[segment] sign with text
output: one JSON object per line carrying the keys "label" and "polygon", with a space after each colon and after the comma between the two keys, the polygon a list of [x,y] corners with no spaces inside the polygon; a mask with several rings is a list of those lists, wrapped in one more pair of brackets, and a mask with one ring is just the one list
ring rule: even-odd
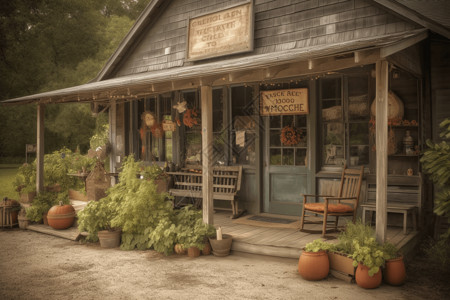
{"label": "sign with text", "polygon": [[253,50],[253,8],[252,1],[248,3],[236,6],[217,12],[208,14],[190,19],[188,26],[188,33],[187,60],[198,60],[249,51]]}
{"label": "sign with text", "polygon": [[260,98],[260,115],[266,116],[283,115],[292,115],[307,114],[309,113],[308,98],[308,88],[300,88],[298,89],[272,90],[270,91],[261,91]]}

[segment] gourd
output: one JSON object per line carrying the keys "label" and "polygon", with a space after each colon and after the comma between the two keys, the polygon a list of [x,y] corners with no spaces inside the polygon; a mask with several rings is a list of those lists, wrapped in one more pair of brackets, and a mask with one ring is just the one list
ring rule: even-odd
{"label": "gourd", "polygon": [[48,224],[55,229],[66,229],[72,226],[76,214],[74,209],[72,205],[67,205],[69,204],[63,205],[61,201],[60,204],[52,207],[50,209],[47,216],[48,220]]}

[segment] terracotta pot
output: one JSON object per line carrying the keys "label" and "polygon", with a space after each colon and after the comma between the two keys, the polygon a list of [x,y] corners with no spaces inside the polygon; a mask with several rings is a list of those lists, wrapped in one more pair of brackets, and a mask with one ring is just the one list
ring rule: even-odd
{"label": "terracotta pot", "polygon": [[372,276],[369,276],[368,272],[369,268],[359,263],[355,273],[355,278],[357,285],[363,288],[367,289],[371,289],[376,288],[380,285],[382,280],[382,276],[381,269],[376,273]]}
{"label": "terracotta pot", "polygon": [[22,203],[32,203],[33,200],[36,195],[36,192],[31,192],[27,193],[20,193],[20,198]]}
{"label": "terracotta pot", "polygon": [[328,255],[326,251],[312,252],[303,251],[299,259],[298,266],[298,271],[302,277],[307,280],[311,280],[313,281],[317,280],[321,280],[327,277],[329,272],[330,265]]}
{"label": "terracotta pot", "polygon": [[174,247],[174,250],[176,254],[180,254],[181,255],[186,254],[186,249],[182,246],[184,245],[178,244],[177,243]]}
{"label": "terracotta pot", "polygon": [[49,225],[48,222],[48,213],[43,213],[42,216],[42,221],[44,225]]}
{"label": "terracotta pot", "polygon": [[196,247],[192,247],[188,248],[188,256],[191,257],[196,257],[200,256],[200,249]]}
{"label": "terracotta pot", "polygon": [[113,231],[105,230],[99,231],[97,234],[100,242],[100,246],[104,248],[115,248],[120,246],[121,231],[122,230],[119,229],[115,230],[111,230]]}
{"label": "terracotta pot", "polygon": [[406,272],[404,263],[403,258],[403,256],[400,256],[400,257],[388,260],[386,260],[383,276],[385,282],[391,285],[399,285],[403,284],[406,278]]}
{"label": "terracotta pot", "polygon": [[75,211],[72,205],[62,205],[62,202],[58,205],[54,206],[49,210],[47,215],[48,223],[52,228],[57,229],[66,229],[72,226],[76,215]]}
{"label": "terracotta pot", "polygon": [[202,250],[201,251],[203,255],[210,255],[211,253],[211,246],[209,242],[210,241],[206,241]]}

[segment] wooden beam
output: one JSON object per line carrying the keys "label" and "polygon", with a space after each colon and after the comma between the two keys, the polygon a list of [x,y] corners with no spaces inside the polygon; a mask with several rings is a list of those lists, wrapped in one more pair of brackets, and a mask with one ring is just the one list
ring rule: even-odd
{"label": "wooden beam", "polygon": [[379,243],[384,243],[385,242],[387,230],[387,182],[388,170],[387,166],[388,160],[388,149],[388,75],[389,65],[386,60],[381,60],[376,63],[376,148],[376,218],[376,237]]}
{"label": "wooden beam", "polygon": [[37,150],[36,154],[37,158],[36,175],[36,193],[43,191],[44,183],[44,130],[45,108],[45,104],[38,104],[37,109]]}
{"label": "wooden beam", "polygon": [[202,169],[203,173],[202,180],[202,192],[203,200],[202,204],[203,210],[203,222],[207,224],[213,224],[213,164],[212,157],[213,151],[212,114],[212,86],[201,86],[201,117],[202,139]]}
{"label": "wooden beam", "polygon": [[407,39],[402,40],[399,42],[381,48],[380,51],[380,57],[382,58],[386,58],[386,57],[403,50],[412,46],[427,38],[428,37],[428,33],[427,32],[423,32],[423,33],[414,36]]}
{"label": "wooden beam", "polygon": [[[117,123],[117,104],[115,99],[114,99],[110,101],[109,118],[109,129],[110,127],[109,134],[109,140],[111,145],[110,162],[110,171],[112,172],[116,172],[116,139],[117,131],[116,133]],[[115,178],[113,175],[111,178],[111,186],[115,185]]]}

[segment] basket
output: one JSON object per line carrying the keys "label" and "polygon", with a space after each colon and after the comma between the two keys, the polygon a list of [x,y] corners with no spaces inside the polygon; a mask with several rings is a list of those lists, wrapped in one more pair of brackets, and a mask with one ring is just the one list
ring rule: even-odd
{"label": "basket", "polygon": [[341,106],[333,106],[333,107],[322,109],[322,116],[324,121],[329,121],[340,120],[342,117],[342,110]]}

